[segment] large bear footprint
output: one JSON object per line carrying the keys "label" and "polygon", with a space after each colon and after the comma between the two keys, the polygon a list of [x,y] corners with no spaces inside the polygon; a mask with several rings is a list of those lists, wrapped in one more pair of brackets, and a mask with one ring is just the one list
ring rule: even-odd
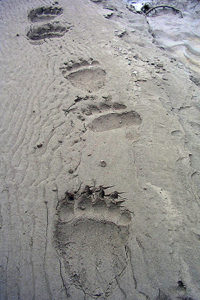
{"label": "large bear footprint", "polygon": [[63,76],[70,81],[73,86],[90,91],[95,91],[101,88],[105,85],[106,74],[105,70],[100,67],[98,62],[92,59],[88,61],[84,60],[83,60],[79,62],[69,64],[65,64],[62,68],[61,67]]}
{"label": "large bear footprint", "polygon": [[73,193],[66,192],[65,198],[57,204],[57,219],[55,225],[54,241],[58,254],[63,258],[66,278],[70,278],[73,284],[84,291],[84,293],[96,297],[101,296],[106,297],[111,293],[119,278],[125,270],[128,263],[128,259],[126,249],[126,245],[129,235],[129,224],[131,220],[131,213],[127,210],[122,209],[121,205],[124,200],[120,197],[120,193],[115,191],[106,195],[105,188],[101,186],[92,188],[87,185],[81,192]]}

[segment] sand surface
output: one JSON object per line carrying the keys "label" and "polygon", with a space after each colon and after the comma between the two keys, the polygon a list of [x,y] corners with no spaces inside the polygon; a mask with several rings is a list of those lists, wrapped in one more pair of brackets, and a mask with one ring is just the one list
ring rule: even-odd
{"label": "sand surface", "polygon": [[0,0],[0,34],[1,90],[0,96],[1,168],[0,237],[0,300],[46,300],[55,299],[90,300],[94,299],[103,300],[200,300],[200,161],[199,157],[200,149],[200,77],[168,52],[157,47],[145,16],[132,13],[123,1],[61,0],[55,3],[49,0]]}

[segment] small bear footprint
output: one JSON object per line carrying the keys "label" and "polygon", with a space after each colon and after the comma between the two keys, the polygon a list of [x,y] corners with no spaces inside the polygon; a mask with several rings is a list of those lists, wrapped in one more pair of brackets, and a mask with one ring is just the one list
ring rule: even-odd
{"label": "small bear footprint", "polygon": [[39,25],[32,26],[28,32],[27,35],[28,38],[34,41],[37,40],[43,40],[46,38],[62,37],[71,27],[70,25],[66,26],[62,24],[58,21],[55,21],[55,22]]}
{"label": "small bear footprint", "polygon": [[96,113],[104,113],[105,111],[114,110],[119,110],[126,109],[127,107],[127,106],[121,103],[115,102],[110,102],[106,101],[108,102],[100,102],[99,105],[94,104],[90,104],[85,107],[84,106],[81,110],[83,114],[88,115],[86,116],[92,115]]}
{"label": "small bear footprint", "polygon": [[28,15],[28,19],[32,22],[42,21],[45,20],[49,20],[53,19],[59,15],[60,15],[64,12],[63,11],[62,7],[56,6],[43,6],[31,10]]}
{"label": "small bear footprint", "polygon": [[124,127],[133,126],[133,125],[138,126],[142,123],[142,120],[140,116],[137,112],[133,111],[127,111],[129,112],[116,113],[114,112],[102,115],[96,118],[88,124],[88,128],[95,132],[102,132],[120,128]]}
{"label": "small bear footprint", "polygon": [[[137,126],[141,125],[142,121],[142,119],[140,115],[135,111],[124,111],[120,113],[119,111],[124,110],[127,108],[125,104],[116,102],[106,101],[108,102],[101,102],[97,105],[98,104],[90,104],[86,106],[81,108],[82,113],[88,116],[95,116],[93,120],[88,123],[87,127],[91,130],[95,132],[102,132],[120,128],[125,127],[134,126],[132,125]],[[96,113],[100,115],[96,117]],[[108,111],[112,111],[109,114]],[[79,117],[80,119],[80,114]]]}
{"label": "small bear footprint", "polygon": [[93,187],[85,186],[83,190],[78,192],[66,192],[65,198],[58,203],[56,220],[55,224],[54,241],[58,254],[63,258],[66,278],[70,278],[72,283],[86,293],[92,296],[107,296],[112,293],[113,289],[117,283],[116,281],[125,270],[128,264],[128,260],[125,246],[128,240],[129,234],[129,225],[131,221],[131,213],[127,210],[122,208],[122,204],[124,200],[117,191],[107,193],[108,187]]}
{"label": "small bear footprint", "polygon": [[[127,111],[127,107],[125,104],[117,102],[113,102],[109,100],[102,101],[97,103],[96,99],[91,100],[89,104],[85,102],[91,98],[89,96],[84,98],[79,97],[75,100],[74,104],[71,105],[69,109],[63,110],[67,113],[73,112],[77,114],[78,119],[85,121],[85,116],[89,117],[88,118],[87,123],[87,127],[91,130],[95,132],[102,132],[120,128],[134,126],[137,128],[141,125],[142,121],[140,114],[135,111],[131,110],[132,111]],[[90,119],[93,118],[93,120]],[[83,103],[78,103],[81,102]]]}
{"label": "small bear footprint", "polygon": [[81,89],[85,89],[89,91],[95,91],[101,88],[105,85],[106,73],[104,69],[103,69],[99,66],[99,62],[92,59],[90,60],[83,60],[79,62],[72,62],[64,64],[65,65],[61,68],[62,70],[63,77],[70,81],[72,85]]}

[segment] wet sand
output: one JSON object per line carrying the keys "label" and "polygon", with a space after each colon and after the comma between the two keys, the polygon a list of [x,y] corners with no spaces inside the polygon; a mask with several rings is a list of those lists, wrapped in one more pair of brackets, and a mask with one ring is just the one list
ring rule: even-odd
{"label": "wet sand", "polygon": [[200,234],[199,211],[200,201],[199,119],[200,109],[198,75],[167,51],[159,48],[154,41],[145,17],[131,12],[123,1],[62,0],[58,3],[47,0],[24,1],[4,0],[0,2],[1,109],[0,125],[1,135],[0,273],[0,299],[55,299],[90,300],[95,299],[120,300],[199,299],[200,292],[199,239]]}

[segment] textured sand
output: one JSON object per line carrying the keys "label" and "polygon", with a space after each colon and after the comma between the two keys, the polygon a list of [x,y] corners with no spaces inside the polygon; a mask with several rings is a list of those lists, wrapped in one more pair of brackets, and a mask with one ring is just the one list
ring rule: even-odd
{"label": "textured sand", "polygon": [[118,300],[151,300],[200,299],[200,225],[199,221],[200,195],[200,170],[199,149],[200,109],[199,78],[180,62],[171,57],[167,52],[156,47],[144,16],[133,14],[122,1],[61,0],[57,6],[50,1],[1,0],[0,4],[1,80],[0,120],[1,140],[0,264],[0,300],[58,299],[87,300],[97,299]]}

